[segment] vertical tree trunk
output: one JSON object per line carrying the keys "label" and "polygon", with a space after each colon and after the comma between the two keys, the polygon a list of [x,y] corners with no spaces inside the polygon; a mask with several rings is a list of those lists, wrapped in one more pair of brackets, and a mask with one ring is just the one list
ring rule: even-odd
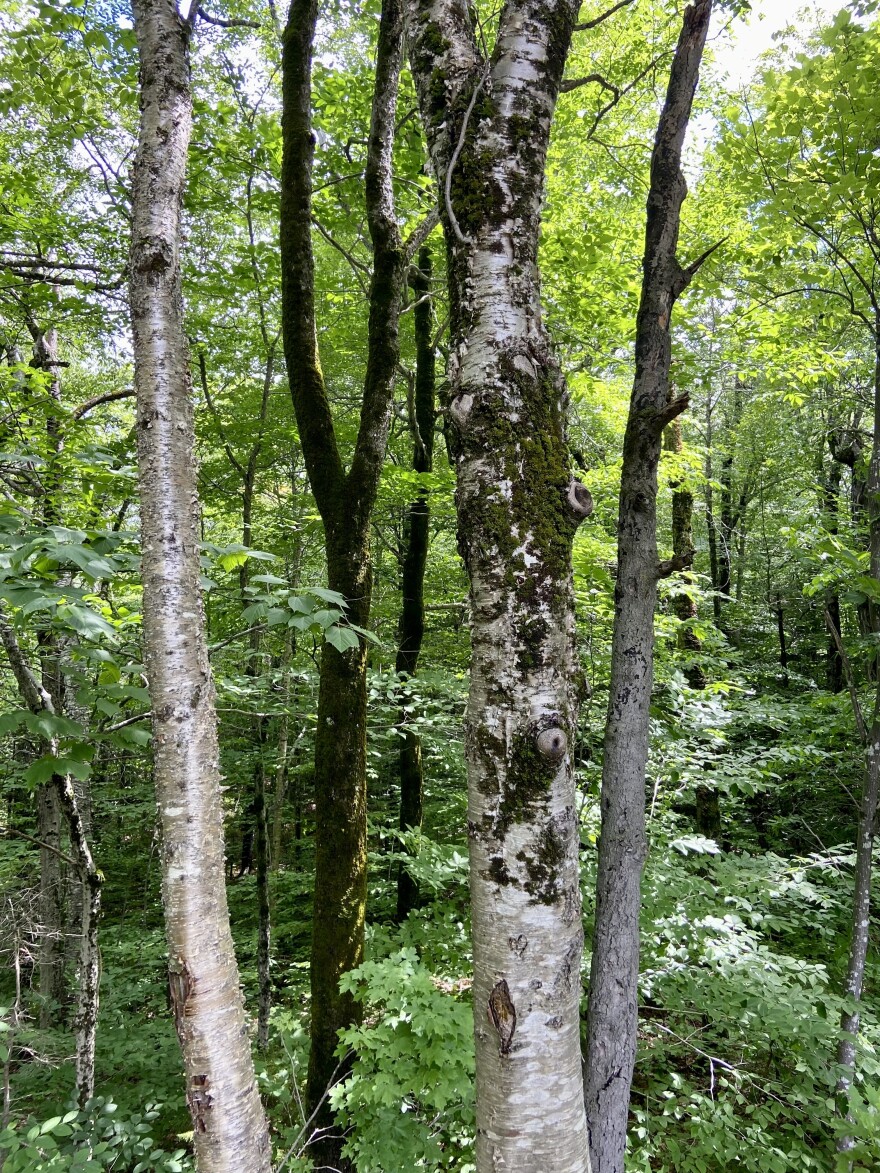
{"label": "vertical tree trunk", "polygon": [[[39,1014],[39,1026],[45,1030],[57,1024],[66,997],[65,968],[68,918],[65,900],[65,880],[60,851],[62,843],[62,815],[60,803],[60,778],[54,778],[38,788],[38,832],[41,842],[47,845],[40,852],[41,877],[40,881],[43,939],[40,952],[40,992],[43,999]],[[61,521],[59,496],[62,480],[59,462],[64,447],[59,416],[49,413],[46,424],[47,442],[47,465],[42,477],[39,505],[43,523],[48,527]],[[32,339],[31,367],[44,375],[46,396],[55,404],[61,404],[58,334],[55,328],[43,329],[29,308],[26,315],[28,329]],[[56,712],[62,712],[64,689],[60,666],[61,653],[58,634],[50,629],[37,634],[41,682]]]}
{"label": "vertical tree trunk", "polygon": [[[283,335],[289,381],[308,477],[324,525],[329,587],[345,596],[349,621],[362,627],[368,625],[371,599],[370,521],[387,443],[393,382],[398,356],[398,320],[408,257],[401,245],[394,207],[391,163],[403,34],[401,0],[383,0],[365,178],[366,209],[373,251],[368,332],[368,351],[359,429],[350,468],[346,474],[339,451],[317,348],[311,227],[311,188],[315,140],[311,128],[311,69],[318,0],[293,0],[283,40],[283,150],[280,219]],[[315,876],[311,970],[311,1045],[307,1086],[308,1111],[316,1113],[316,1142],[309,1148],[318,1162],[339,1166],[342,1138],[334,1135],[326,1090],[342,1070],[335,1055],[339,1030],[359,1020],[361,1007],[338,987],[339,978],[363,960],[366,881],[366,647],[363,639],[356,648],[341,653],[327,643],[322,650],[315,757]]]}
{"label": "vertical tree trunk", "polygon": [[[684,673],[690,687],[696,690],[706,689],[707,679],[699,657],[702,651],[702,643],[691,625],[698,615],[696,600],[682,591],[673,598],[673,611],[684,626],[679,631],[678,640],[679,648],[689,656]],[[692,525],[693,495],[689,488],[676,482],[671,485],[673,489],[672,512],[672,533],[673,561],[684,566],[693,556],[694,548]],[[717,788],[698,784],[695,790],[695,822],[698,832],[717,841],[721,834],[720,808]],[[676,418],[664,430],[664,444],[667,450],[677,454],[682,452],[681,422]]]}
{"label": "vertical tree trunk", "polygon": [[[837,646],[842,632],[839,593],[834,587],[825,592],[825,606],[834,629],[834,633],[829,631],[826,655],[826,686],[829,692],[840,693],[844,685],[843,667],[842,660]],[[833,459],[829,471],[825,474],[824,463],[820,452],[818,463],[818,474],[821,487],[821,506],[824,515],[823,523],[829,534],[836,535],[839,530],[840,489],[842,476],[842,468],[839,462]]]}
{"label": "vertical tree trunk", "polygon": [[683,270],[676,257],[681,207],[687,187],[679,165],[711,13],[711,0],[698,0],[686,10],[652,156],[648,201],[643,283],[636,332],[636,371],[625,438],[620,496],[618,558],[610,690],[602,784],[602,815],[589,1002],[586,1096],[593,1173],[622,1173],[631,1082],[636,1052],[640,883],[646,848],[644,822],[650,698],[653,676],[653,620],[658,576],[682,562],[659,566],[656,541],[657,471],[663,427],[688,405],[686,396],[668,402],[671,355],[670,320],[674,304],[701,262]]}
{"label": "vertical tree trunk", "polygon": [[718,551],[718,525],[715,512],[713,478],[713,406],[710,389],[707,389],[705,425],[706,448],[705,465],[705,510],[710,568],[710,575],[713,591],[713,618],[715,626],[720,630],[722,617],[721,600],[719,590],[720,573]]}
{"label": "vertical tree trunk", "polygon": [[466,739],[469,785],[470,878],[473,922],[477,1105],[477,1171],[583,1173],[588,1161],[579,1034],[580,959],[582,954],[577,827],[572,756],[577,716],[571,550],[574,532],[593,507],[588,491],[571,476],[565,432],[566,388],[541,317],[537,251],[549,130],[577,9],[577,0],[529,0],[507,4],[499,17],[493,55],[483,59],[470,9],[456,0],[408,0],[410,60],[440,198],[447,249],[451,310],[449,434],[456,461],[459,544],[470,577],[472,656]]}
{"label": "vertical tree trunk", "polygon": [[258,913],[257,968],[258,980],[258,1015],[257,1046],[260,1051],[267,1050],[271,997],[270,950],[271,936],[271,914],[269,884],[269,858],[266,798],[266,767],[264,759],[265,735],[258,746],[259,752],[255,780],[255,830],[256,878]]}
{"label": "vertical tree trunk", "polygon": [[145,660],[153,713],[154,774],[163,836],[163,884],[171,997],[184,1058],[187,1099],[193,1122],[193,1140],[200,1173],[270,1173],[269,1135],[256,1087],[229,922],[224,879],[223,814],[218,763],[217,724],[199,579],[199,525],[189,364],[180,283],[180,214],[192,117],[188,52],[191,29],[168,0],[135,0],[133,12],[140,59],[140,136],[133,174],[130,291],[134,349],[143,568],[143,600]]}
{"label": "vertical tree trunk", "polygon": [[[844,995],[855,1004],[855,1009],[844,1011],[837,1057],[840,1069],[838,1090],[845,1094],[850,1090],[854,1075],[860,1018],[858,1005],[861,1000],[870,934],[871,891],[873,867],[873,850],[880,799],[880,682],[878,685],[871,723],[867,729],[860,713],[854,683],[850,681],[857,719],[865,747],[865,771],[856,836],[856,863],[854,883],[852,928]],[[880,310],[874,321],[875,360],[873,438],[865,494],[869,528],[869,571],[872,578],[880,583]],[[872,606],[871,615],[875,635],[880,633],[880,612]],[[843,1135],[838,1142],[839,1151],[847,1151],[853,1147],[852,1139]]]}
{"label": "vertical tree trunk", "polygon": [[62,939],[65,921],[63,904],[64,888],[61,855],[61,812],[58,788],[54,780],[40,785],[37,794],[38,810],[37,827],[38,837],[42,845],[40,849],[40,911],[42,934],[39,956],[39,988],[41,999],[39,1014],[39,1029],[49,1029],[56,1019],[58,1008],[64,997],[64,943]]}
{"label": "vertical tree trunk", "polygon": [[788,669],[789,657],[785,627],[785,620],[781,594],[777,589],[776,596],[776,609],[777,632],[779,644],[779,653],[781,672],[781,680],[783,687],[787,687],[789,683]]}
{"label": "vertical tree trunk", "polygon": [[[433,465],[435,410],[435,356],[432,337],[432,306],[430,301],[431,251],[426,245],[420,251],[417,275],[412,275],[410,281],[417,303],[413,309],[416,347],[416,365],[414,395],[411,407],[411,425],[414,435],[413,470],[419,473],[431,472]],[[396,670],[399,677],[414,676],[417,670],[424,632],[424,579],[428,552],[430,511],[427,496],[424,492],[408,506],[405,534],[405,550],[402,572],[402,600]],[[423,809],[423,777],[421,739],[410,726],[408,713],[402,708],[400,717],[403,734],[399,755],[400,781],[400,830],[405,831],[421,828]],[[418,885],[402,863],[398,874],[397,918],[402,921],[418,904]]]}
{"label": "vertical tree trunk", "polygon": [[[79,1106],[83,1107],[94,1094],[95,1048],[99,1003],[100,963],[98,945],[102,877],[95,867],[71,777],[58,774],[51,780],[57,791],[57,806],[66,821],[72,857],[62,857],[76,870],[85,893],[81,908],[80,954],[78,972],[78,999],[76,1019],[76,1089]],[[0,609],[0,640],[4,647],[23,702],[34,713],[56,714],[56,706],[52,695],[32,672],[23,655],[11,626]],[[49,750],[54,757],[58,752],[55,738],[49,740]]]}
{"label": "vertical tree trunk", "polygon": [[293,652],[293,642],[289,628],[286,636],[281,666],[283,677],[284,710],[279,721],[277,759],[273,789],[271,846],[270,857],[271,867],[275,870],[280,870],[282,855],[282,840],[284,809],[287,788],[290,718],[292,699],[290,664]]}

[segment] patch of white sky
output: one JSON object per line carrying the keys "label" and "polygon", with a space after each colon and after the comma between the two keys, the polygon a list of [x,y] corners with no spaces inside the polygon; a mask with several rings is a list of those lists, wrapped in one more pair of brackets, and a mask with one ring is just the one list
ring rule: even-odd
{"label": "patch of white sky", "polygon": [[746,17],[732,19],[719,11],[714,20],[714,27],[710,35],[714,61],[714,72],[730,89],[738,90],[748,86],[757,73],[761,56],[778,45],[786,28],[793,27],[799,35],[809,35],[814,29],[827,24],[839,10],[846,6],[842,0],[752,0],[751,11]]}
{"label": "patch of white sky", "polygon": [[[716,8],[709,36],[710,64],[703,71],[732,94],[745,93],[757,78],[765,55],[785,45],[795,49],[815,31],[829,24],[841,9],[848,6],[844,0],[751,0],[751,11],[737,18]],[[702,157],[715,132],[715,121],[710,113],[701,113],[692,118],[685,149],[685,170],[690,179],[696,179],[700,174]]]}

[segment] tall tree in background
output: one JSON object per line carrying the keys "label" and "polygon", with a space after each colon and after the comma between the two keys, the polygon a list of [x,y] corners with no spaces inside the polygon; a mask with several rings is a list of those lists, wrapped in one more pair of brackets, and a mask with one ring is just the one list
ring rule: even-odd
{"label": "tall tree in background", "polygon": [[[880,234],[880,210],[876,197],[880,168],[876,152],[876,128],[880,119],[880,96],[869,72],[878,48],[877,27],[862,28],[845,9],[821,35],[817,53],[803,56],[762,95],[765,108],[759,117],[747,108],[747,125],[740,125],[738,150],[759,167],[762,185],[771,196],[762,211],[788,226],[783,240],[804,259],[801,291],[837,299],[871,345],[874,361],[871,447],[866,479],[859,465],[864,442],[857,425],[831,434],[833,458],[851,468],[853,520],[867,524],[868,573],[862,580],[859,628],[868,641],[865,658],[866,676],[877,680],[876,642],[880,633]],[[844,652],[838,619],[826,609],[826,620],[849,686],[858,733],[865,752],[863,782],[856,824],[856,854],[851,931],[844,990],[850,1004],[843,1014],[837,1053],[840,1092],[849,1093],[854,1078],[862,996],[869,948],[873,849],[880,798],[880,682],[870,718],[863,716],[853,671]],[[838,1147],[845,1151],[853,1147],[853,1138],[843,1132]],[[822,119],[816,120],[817,95],[821,97]],[[806,124],[811,129],[808,137],[800,129]]]}
{"label": "tall tree in background", "polygon": [[223,824],[214,688],[209,663],[199,575],[199,518],[188,346],[183,320],[180,268],[180,215],[192,121],[189,60],[190,24],[169,0],[135,0],[133,12],[140,60],[140,133],[133,174],[130,297],[134,350],[143,569],[143,620],[145,659],[153,717],[154,773],[163,839],[163,894],[169,955],[169,985],[177,1029],[183,1052],[194,1145],[200,1173],[269,1173],[271,1158],[268,1131],[256,1085],[226,902]]}
{"label": "tall tree in background", "polygon": [[[392,160],[403,37],[403,13],[400,0],[383,0],[365,175],[366,210],[373,255],[369,294],[368,350],[358,433],[348,471],[339,448],[317,346],[311,204],[315,139],[311,127],[311,84],[313,48],[318,9],[317,0],[293,0],[283,41],[283,150],[280,229],[282,269],[283,338],[291,393],[309,480],[324,526],[329,587],[344,597],[350,622],[363,629],[369,621],[372,584],[370,525],[389,432],[393,385],[398,357],[398,323],[408,263],[432,223],[403,245],[397,223],[392,178]],[[366,643],[355,636],[348,647],[325,645],[322,651],[315,754],[315,870],[311,972],[311,1043],[306,1102],[323,1134],[314,1146],[315,1158],[338,1162],[342,1138],[334,1137],[326,1091],[342,1070],[336,1056],[339,1030],[359,1020],[360,1006],[338,987],[339,978],[363,960],[366,879]]]}
{"label": "tall tree in background", "polygon": [[[416,300],[413,307],[416,362],[410,406],[410,425],[413,436],[413,471],[426,474],[432,470],[435,426],[435,379],[436,357],[432,336],[431,253],[427,245],[419,253],[418,265],[410,272],[410,283]],[[424,582],[429,543],[430,509],[427,494],[423,492],[408,506],[405,525],[401,586],[402,602],[399,630],[399,641],[395,667],[399,677],[412,677],[417,671],[424,633]],[[405,705],[402,712],[402,733],[399,756],[400,774],[400,828],[402,832],[421,828],[423,812],[423,768],[421,743],[418,733],[412,728]],[[397,917],[402,921],[418,903],[418,884],[402,863],[398,878]]]}
{"label": "tall tree in background", "polygon": [[641,299],[638,312],[635,351],[636,370],[624,443],[618,525],[618,559],[610,688],[602,782],[602,816],[590,984],[586,1065],[586,1096],[593,1173],[622,1173],[638,1021],[639,921],[641,874],[646,854],[645,789],[653,667],[654,615],[658,577],[690,562],[689,550],[665,567],[658,562],[656,526],[657,473],[664,427],[687,407],[688,396],[670,400],[671,318],[673,306],[706,256],[684,269],[677,258],[681,208],[687,189],[681,170],[681,156],[711,14],[712,0],[697,0],[685,13],[651,159]]}
{"label": "tall tree in background", "polygon": [[551,1168],[558,1173],[582,1173],[588,1162],[578,1017],[582,939],[578,863],[578,834],[571,753],[576,723],[571,552],[574,531],[591,510],[590,494],[571,475],[565,431],[566,387],[542,320],[537,254],[550,126],[578,7],[576,0],[529,0],[504,6],[490,53],[470,7],[458,0],[408,0],[410,60],[439,195],[446,242],[451,305],[448,414],[456,462],[459,541],[470,579],[472,660],[466,737],[477,1078],[477,1169],[528,1172]]}

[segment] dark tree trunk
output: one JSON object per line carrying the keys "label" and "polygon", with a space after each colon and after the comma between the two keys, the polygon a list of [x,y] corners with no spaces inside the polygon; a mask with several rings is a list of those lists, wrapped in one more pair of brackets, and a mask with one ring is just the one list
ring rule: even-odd
{"label": "dark tree trunk", "polygon": [[[367,361],[359,430],[349,471],[344,470],[318,355],[314,297],[314,264],[311,240],[311,189],[315,139],[311,129],[311,71],[318,0],[293,0],[283,42],[283,151],[280,218],[282,274],[283,336],[291,392],[309,481],[324,524],[329,587],[346,598],[350,622],[365,627],[369,621],[372,575],[369,541],[370,520],[387,442],[393,381],[398,355],[398,320],[408,258],[400,242],[394,208],[391,161],[404,20],[399,0],[383,0],[365,181],[367,215],[373,250]],[[334,1136],[326,1089],[339,1077],[338,1032],[360,1019],[360,1005],[338,989],[338,978],[363,960],[366,881],[366,648],[364,642],[343,654],[325,643],[321,660],[315,759],[315,877],[311,971],[311,1045],[307,1086],[308,1109],[316,1114],[317,1139],[309,1149],[319,1163],[340,1165],[341,1138]]]}
{"label": "dark tree trunk", "polygon": [[256,878],[258,913],[257,969],[258,979],[258,1019],[257,1042],[258,1049],[264,1053],[267,1048],[271,998],[270,948],[271,936],[271,914],[269,884],[269,859],[267,814],[266,803],[265,727],[261,720],[261,736],[258,746],[259,754],[255,775],[254,809],[256,861]]}
{"label": "dark tree trunk", "polygon": [[[414,442],[413,469],[419,473],[431,472],[433,465],[435,410],[435,356],[432,337],[432,307],[430,299],[431,251],[426,245],[420,250],[418,268],[409,279],[417,303],[413,309],[416,350],[416,365],[413,400],[410,410]],[[396,671],[400,678],[414,676],[417,670],[424,632],[424,579],[428,553],[430,512],[427,495],[423,492],[408,506],[401,588],[402,598]],[[423,774],[421,740],[410,724],[408,713],[402,708],[400,719],[403,734],[399,754],[400,784],[400,831],[421,829],[423,809]],[[398,876],[397,901],[397,918],[402,921],[419,903],[418,885],[405,865],[401,864]]]}
{"label": "dark tree trunk", "polygon": [[789,683],[788,668],[790,658],[788,650],[783,607],[781,593],[777,591],[775,608],[779,646],[779,655],[781,670],[781,680],[783,687],[787,687]]}
{"label": "dark tree trunk", "polygon": [[648,750],[649,710],[653,673],[653,621],[658,575],[682,565],[681,559],[667,568],[659,566],[656,539],[657,472],[663,428],[687,406],[687,396],[668,402],[671,355],[670,320],[675,301],[691,279],[699,262],[683,270],[676,256],[682,202],[687,190],[680,167],[682,146],[689,119],[711,12],[711,0],[699,0],[686,10],[653,152],[648,200],[643,284],[636,331],[636,371],[624,444],[620,499],[618,557],[609,708],[606,728],[596,906],[589,999],[586,1098],[593,1173],[622,1173],[630,1092],[637,1040],[640,882],[645,853],[645,778]]}
{"label": "dark tree trunk", "polygon": [[[826,686],[830,692],[839,693],[844,687],[843,665],[838,646],[838,642],[842,631],[841,622],[840,599],[836,589],[827,591],[825,603],[838,639],[829,632],[826,657]],[[837,535],[839,527],[839,513],[841,470],[840,464],[835,460],[832,464],[825,482],[823,493],[823,502],[825,514],[825,526],[830,534]]]}

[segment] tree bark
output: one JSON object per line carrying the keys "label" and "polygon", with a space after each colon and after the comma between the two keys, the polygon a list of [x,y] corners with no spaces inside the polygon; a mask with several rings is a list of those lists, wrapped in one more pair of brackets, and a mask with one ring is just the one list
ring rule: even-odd
{"label": "tree bark", "polygon": [[[684,670],[685,677],[691,689],[702,690],[706,688],[707,678],[699,659],[703,644],[691,626],[698,615],[697,603],[689,594],[680,591],[673,599],[673,611],[683,625],[678,634],[678,646],[688,657]],[[673,481],[672,516],[672,538],[673,560],[684,566],[694,555],[692,522],[693,510],[693,494],[689,488]],[[698,784],[695,789],[695,825],[700,834],[719,841],[721,834],[721,814],[717,788]],[[666,427],[664,434],[664,446],[669,451],[680,455],[682,449],[681,420],[675,419]]]}
{"label": "tree bark", "polygon": [[[880,682],[877,687],[872,719],[868,728],[860,715],[854,681],[849,681],[856,711],[855,715],[865,744],[865,770],[856,835],[856,862],[854,883],[852,927],[844,994],[855,1006],[843,1013],[837,1055],[839,1069],[838,1090],[846,1096],[851,1086],[855,1070],[857,1039],[860,1026],[859,1004],[861,1000],[870,935],[871,890],[873,867],[873,850],[880,796]],[[869,574],[880,583],[880,311],[877,311],[874,326],[875,360],[873,438],[864,497],[869,526]],[[870,612],[874,634],[880,634],[880,611],[872,605]],[[845,1135],[838,1139],[838,1150],[846,1152],[854,1146],[853,1139]]]}
{"label": "tree bark", "polygon": [[269,1173],[271,1156],[267,1126],[257,1091],[228,916],[224,878],[223,813],[218,762],[217,723],[199,579],[199,525],[189,358],[183,319],[180,267],[180,214],[192,120],[188,49],[191,29],[168,0],[135,0],[133,11],[140,61],[140,134],[133,175],[130,292],[134,350],[143,569],[143,613],[145,660],[153,714],[154,772],[163,839],[163,884],[171,998],[182,1049],[197,1165],[201,1173]]}
{"label": "tree bark", "polygon": [[[409,279],[417,303],[413,309],[416,350],[416,364],[413,401],[411,405],[411,425],[414,435],[413,468],[418,474],[432,471],[435,421],[435,377],[436,359],[432,336],[432,307],[430,299],[431,250],[425,245],[420,251],[418,269]],[[396,669],[399,678],[415,676],[424,634],[424,579],[428,555],[430,511],[427,495],[422,493],[408,507],[405,531],[405,547],[401,583],[402,601]],[[400,831],[421,829],[423,810],[423,774],[421,740],[410,724],[409,715],[403,706],[400,718],[402,736],[399,754],[400,786]],[[419,892],[417,883],[403,862],[398,873],[397,918],[402,921],[418,904]]]}
{"label": "tree bark", "polygon": [[[837,693],[842,691],[844,682],[842,658],[838,649],[838,642],[842,632],[842,624],[838,589],[830,589],[826,594],[825,601],[836,635],[829,633],[826,657],[826,686],[830,692]],[[841,466],[836,460],[832,460],[831,468],[824,482],[822,500],[825,516],[825,525],[829,533],[835,536],[838,532],[841,473]]]}
{"label": "tree bark", "polygon": [[42,1030],[48,1029],[56,1022],[58,1008],[64,1000],[64,950],[62,937],[65,923],[63,902],[64,888],[61,857],[61,812],[58,788],[53,780],[40,785],[37,794],[38,810],[37,825],[38,837],[42,845],[40,849],[40,912],[42,935],[39,956],[39,988],[41,999],[39,1011],[39,1025]]}
{"label": "tree bark", "polygon": [[[395,216],[391,163],[403,34],[401,0],[383,0],[365,179],[366,210],[373,251],[366,369],[358,434],[349,471],[344,471],[317,349],[311,223],[311,189],[315,139],[311,129],[311,68],[318,0],[293,0],[283,40],[283,153],[281,190],[282,330],[291,393],[308,476],[324,525],[329,587],[345,596],[348,620],[364,628],[369,621],[372,581],[370,522],[387,442],[398,348],[398,322],[407,262]],[[366,646],[362,639],[358,647],[343,653],[325,643],[321,659],[315,759],[315,877],[311,971],[311,1045],[307,1086],[308,1109],[315,1115],[316,1139],[309,1149],[319,1163],[341,1164],[342,1137],[334,1136],[326,1090],[344,1069],[335,1056],[339,1030],[360,1019],[361,1007],[338,987],[339,977],[363,961],[366,882]]]}
{"label": "tree bark", "polygon": [[582,954],[577,827],[572,758],[577,716],[571,550],[574,532],[593,507],[588,492],[571,474],[564,422],[568,394],[541,316],[537,251],[549,130],[577,9],[577,0],[531,0],[507,4],[499,17],[494,50],[487,61],[478,46],[471,9],[458,0],[408,0],[410,60],[441,204],[451,299],[448,430],[456,465],[459,544],[470,578],[472,657],[466,740],[469,786],[470,873],[473,929],[477,1105],[477,1171],[583,1173],[588,1161],[579,1036],[580,959]]}
{"label": "tree bark", "polygon": [[265,735],[258,745],[259,757],[256,768],[255,785],[255,842],[258,915],[257,965],[258,983],[258,1014],[257,1045],[260,1052],[265,1052],[268,1046],[269,1020],[271,1008],[271,973],[270,969],[271,913],[269,885],[269,856],[266,799],[266,766],[264,758]]}
{"label": "tree bark", "polygon": [[663,427],[688,405],[686,395],[668,402],[671,355],[670,319],[675,302],[698,267],[682,268],[676,257],[682,203],[687,189],[681,170],[681,151],[689,119],[711,13],[711,0],[699,0],[686,9],[652,155],[642,290],[636,329],[636,371],[625,438],[620,496],[618,554],[609,708],[606,728],[602,788],[602,815],[588,1018],[586,1097],[593,1173],[622,1173],[631,1082],[637,1043],[640,881],[645,855],[645,786],[653,664],[653,622],[659,566],[656,539],[657,472]]}
{"label": "tree bark", "polygon": [[[62,843],[62,814],[60,802],[61,778],[54,778],[38,788],[38,838],[47,846],[40,849],[42,941],[40,953],[40,991],[42,999],[39,1014],[40,1029],[47,1029],[59,1023],[66,998],[65,967],[69,911],[66,907],[64,869],[59,853]],[[63,437],[59,415],[50,413],[46,420],[47,464],[41,480],[38,499],[42,521],[47,527],[61,522],[60,500],[62,475],[59,464],[63,450]],[[59,338],[55,327],[43,328],[29,307],[26,312],[27,327],[32,339],[31,367],[44,375],[48,399],[60,406],[62,397],[59,369]],[[58,633],[50,629],[37,632],[41,680],[55,711],[63,712],[64,684],[60,669],[61,653]]]}
{"label": "tree bark", "polygon": [[[75,1021],[76,1039],[75,1065],[77,1101],[82,1109],[94,1093],[95,1063],[95,1046],[99,1006],[100,960],[98,948],[98,926],[100,915],[102,876],[95,866],[71,777],[58,774],[50,782],[57,792],[57,808],[66,821],[72,857],[64,857],[77,873],[84,892],[81,908],[80,945],[77,1012]],[[52,694],[33,674],[22,653],[14,632],[4,614],[0,609],[0,636],[23,702],[34,714],[45,713],[56,716],[57,709]],[[57,741],[51,737],[48,748],[54,757],[57,753]]]}

